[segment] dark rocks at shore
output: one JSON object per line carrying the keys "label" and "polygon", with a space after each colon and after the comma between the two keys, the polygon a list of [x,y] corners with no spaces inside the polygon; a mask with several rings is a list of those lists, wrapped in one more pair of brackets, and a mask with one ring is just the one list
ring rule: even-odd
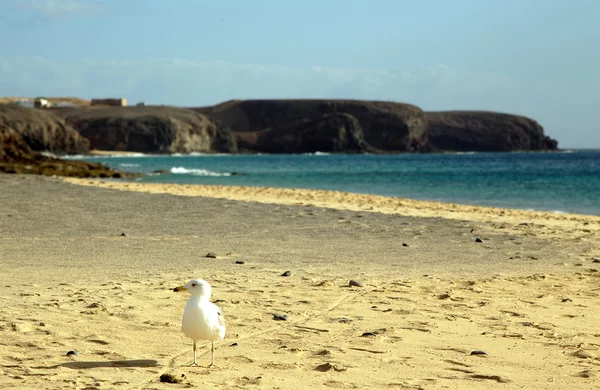
{"label": "dark rocks at shore", "polygon": [[182,108],[163,106],[138,106],[134,107],[84,107],[52,110],[59,116],[76,129],[89,140],[91,148],[100,150],[131,151],[146,153],[181,153],[202,152],[206,153],[217,152],[230,153],[237,152],[235,140],[230,131],[220,123],[198,112]]}
{"label": "dark rocks at shore", "polygon": [[428,150],[427,141],[427,122],[424,112],[418,107],[407,104],[387,102],[346,100],[235,100],[208,107],[202,107],[193,109],[221,122],[236,135],[239,149],[245,152],[290,153],[330,152],[357,153],[365,152],[376,153],[415,152]]}
{"label": "dark rocks at shore", "polygon": [[447,112],[427,112],[429,124],[429,142],[433,149],[443,151],[459,151],[463,152],[472,151],[485,152],[534,151],[557,150],[558,142],[544,135],[543,127],[532,119],[521,116],[491,112],[469,111],[451,111]]}
{"label": "dark rocks at shore", "polygon": [[117,178],[135,176],[135,175],[116,171],[101,164],[82,161],[68,161],[45,156],[32,150],[19,132],[1,123],[0,124],[0,173],[27,174],[41,174],[49,176],[55,175],[60,176],[83,177]]}
{"label": "dark rocks at shore", "polygon": [[47,110],[29,108],[11,104],[0,104],[0,123],[18,132],[33,151],[44,151],[56,154],[83,154],[89,151],[89,141],[76,130],[70,126],[60,117],[56,115],[51,111]]}

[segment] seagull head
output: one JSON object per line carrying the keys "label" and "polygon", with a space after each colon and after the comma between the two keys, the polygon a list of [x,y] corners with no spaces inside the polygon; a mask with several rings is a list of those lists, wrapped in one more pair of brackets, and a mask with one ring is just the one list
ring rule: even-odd
{"label": "seagull head", "polygon": [[205,297],[207,299],[211,297],[212,290],[210,285],[207,281],[200,279],[193,279],[184,285],[176,287],[173,291],[178,292],[187,291],[193,296]]}

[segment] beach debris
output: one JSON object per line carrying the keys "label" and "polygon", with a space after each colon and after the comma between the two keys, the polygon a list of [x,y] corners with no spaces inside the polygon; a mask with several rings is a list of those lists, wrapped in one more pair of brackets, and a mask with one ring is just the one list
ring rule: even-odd
{"label": "beach debris", "polygon": [[128,235],[124,232],[123,231],[120,235],[120,236],[124,237]]}
{"label": "beach debris", "polygon": [[362,282],[357,280],[350,280],[349,282],[349,286],[362,287],[363,287],[366,285]]}
{"label": "beach debris", "polygon": [[316,332],[325,333],[329,332],[329,330],[325,329],[318,328],[306,326],[299,325],[295,325],[296,328],[308,331],[312,331]]}
{"label": "beach debris", "polygon": [[288,319],[288,315],[284,314],[273,314],[273,318],[274,320],[283,321],[287,321]]}
{"label": "beach debris", "polygon": [[213,252],[209,252],[205,257],[208,258],[217,258],[217,254]]}
{"label": "beach debris", "polygon": [[402,246],[405,247],[409,247],[409,244],[405,243],[402,243]]}
{"label": "beach debris", "polygon": [[352,322],[353,321],[352,319],[347,317],[344,317],[340,319],[339,320],[340,323],[345,323],[347,324]]}
{"label": "beach debris", "polygon": [[373,331],[368,332],[364,332],[360,337],[374,337],[381,334],[385,333],[388,330],[385,328],[380,328],[382,329],[377,329]]}
{"label": "beach debris", "polygon": [[348,370],[347,369],[347,368],[337,364],[332,364],[328,362],[315,367],[315,371],[325,372],[333,370],[339,372]]}
{"label": "beach debris", "polygon": [[230,347],[235,347],[239,345],[237,344],[239,343],[235,342],[231,344]]}
{"label": "beach debris", "polygon": [[595,257],[592,261],[592,263],[600,263],[600,259],[596,258]]}
{"label": "beach debris", "polygon": [[479,237],[476,237],[475,240],[475,242],[481,243],[485,242]]}
{"label": "beach debris", "polygon": [[573,302],[573,300],[571,298],[565,297],[563,298],[562,298],[561,302]]}
{"label": "beach debris", "polygon": [[78,352],[74,350],[70,350],[72,351],[68,351],[66,354],[66,356],[78,356]]}
{"label": "beach debris", "polygon": [[474,356],[481,355],[479,356],[484,355],[488,355],[487,352],[486,352],[482,350],[474,350],[469,354],[472,355],[476,355]]}
{"label": "beach debris", "polygon": [[291,271],[285,271],[285,272],[281,274],[281,276],[286,277],[292,276],[290,275],[292,274]]}
{"label": "beach debris", "polygon": [[181,379],[176,377],[175,375],[169,373],[165,373],[160,375],[160,382],[169,383],[179,383],[185,378],[185,374],[183,374],[181,375]]}
{"label": "beach debris", "polygon": [[494,375],[477,374],[473,374],[468,376],[474,379],[491,380],[495,381],[499,383],[508,383],[512,381],[510,380],[502,377],[498,375]]}
{"label": "beach debris", "polygon": [[241,260],[237,260],[236,259],[235,264],[244,264],[245,262]]}

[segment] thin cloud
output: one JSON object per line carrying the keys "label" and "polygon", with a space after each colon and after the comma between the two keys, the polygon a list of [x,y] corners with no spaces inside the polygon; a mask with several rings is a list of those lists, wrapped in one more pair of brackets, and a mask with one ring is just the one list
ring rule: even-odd
{"label": "thin cloud", "polygon": [[359,68],[342,68],[313,66],[299,67],[257,64],[242,64],[219,61],[197,61],[185,59],[105,60],[82,59],[75,61],[61,61],[38,57],[0,57],[0,86],[12,86],[11,94],[32,95],[76,95],[87,98],[106,95],[123,96],[133,100],[143,100],[160,104],[189,105],[211,104],[234,98],[337,98],[391,100],[406,102],[430,107],[451,105],[459,109],[461,101],[479,101],[482,94],[503,94],[515,87],[512,81],[487,74],[478,74],[463,72],[441,65],[413,69]]}
{"label": "thin cloud", "polygon": [[102,9],[102,4],[96,1],[72,0],[15,0],[14,2],[16,7],[22,10],[32,12],[50,18],[56,18],[70,16],[88,16],[98,14]]}

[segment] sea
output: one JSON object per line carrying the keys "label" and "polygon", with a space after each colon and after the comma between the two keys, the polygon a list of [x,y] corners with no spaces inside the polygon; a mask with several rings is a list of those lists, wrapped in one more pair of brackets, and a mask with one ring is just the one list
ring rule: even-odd
{"label": "sea", "polygon": [[200,184],[315,189],[328,190],[474,205],[592,215],[600,215],[600,150],[582,150],[554,152],[403,154],[380,155],[366,154],[254,154],[250,155],[210,154],[163,155],[147,154],[84,156],[71,156],[66,158],[99,162],[121,171],[140,172],[143,176],[130,180],[146,183]]}

